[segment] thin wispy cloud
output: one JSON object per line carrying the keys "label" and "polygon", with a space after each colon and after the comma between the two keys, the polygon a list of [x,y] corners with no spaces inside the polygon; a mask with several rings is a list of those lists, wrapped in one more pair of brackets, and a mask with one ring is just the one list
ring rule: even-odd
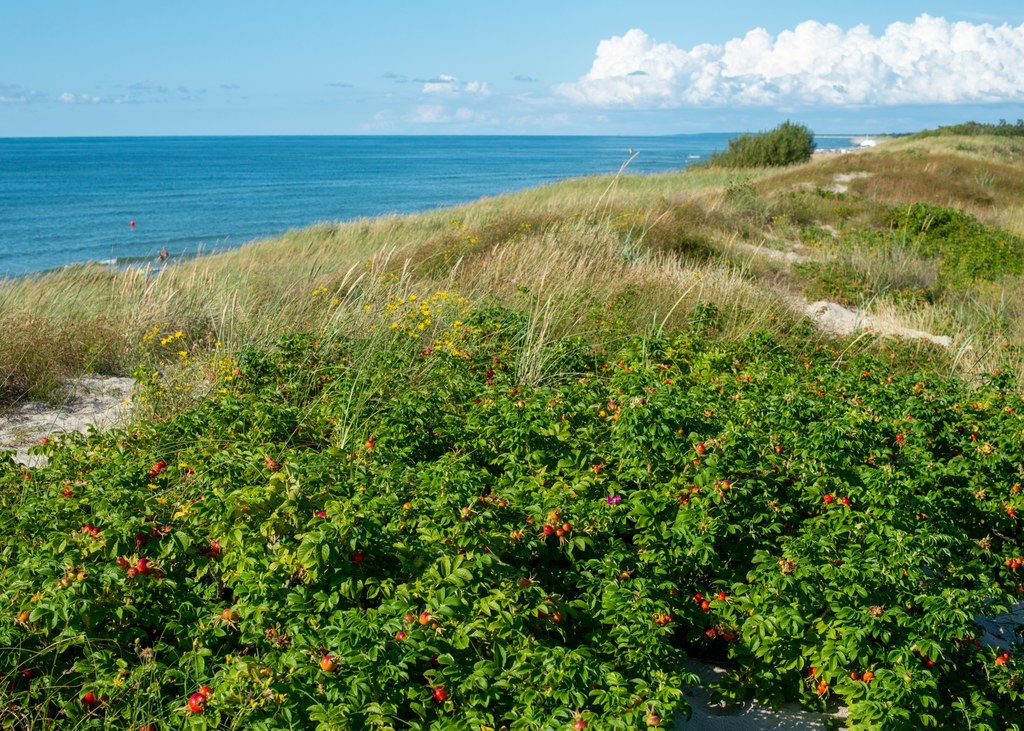
{"label": "thin wispy cloud", "polygon": [[57,98],[61,103],[70,104],[99,104],[103,101],[99,96],[83,93],[62,92]]}
{"label": "thin wispy cloud", "polygon": [[838,107],[1006,102],[1024,100],[1024,24],[1017,26],[949,21],[923,14],[910,23],[893,23],[877,36],[864,24],[845,30],[837,25],[808,21],[775,36],[760,28],[720,45],[702,44],[686,50],[670,43],[658,43],[640,28],[600,42],[590,71],[576,82],[556,86],[557,94],[580,104],[602,107],[654,108],[742,106],[792,106],[809,105]]}
{"label": "thin wispy cloud", "polygon": [[350,83],[340,82],[327,83],[327,87],[347,89],[353,88],[353,84]]}
{"label": "thin wispy cloud", "polygon": [[142,93],[163,94],[168,93],[168,89],[163,86],[159,83],[154,81],[144,81],[131,84],[126,88],[132,92]]}
{"label": "thin wispy cloud", "polygon": [[514,81],[525,83],[535,83],[539,80],[535,78],[528,75],[518,74],[513,77]]}
{"label": "thin wispy cloud", "polygon": [[390,129],[394,127],[394,123],[387,113],[379,111],[374,114],[372,121],[365,123],[362,128],[366,131],[378,131]]}
{"label": "thin wispy cloud", "polygon": [[457,124],[461,125],[490,123],[494,118],[486,111],[461,105],[450,109],[441,104],[423,104],[416,107],[411,118],[414,123],[421,124],[435,125],[444,124]]}
{"label": "thin wispy cloud", "polygon": [[46,95],[34,90],[27,90],[20,86],[15,84],[4,84],[0,83],[0,103],[7,104],[20,104],[43,100]]}
{"label": "thin wispy cloud", "polygon": [[443,74],[436,78],[425,80],[422,87],[422,93],[455,96],[462,94],[468,94],[486,97],[490,95],[490,91],[486,82],[474,81],[462,83],[454,76]]}
{"label": "thin wispy cloud", "polygon": [[1010,23],[1017,23],[1024,22],[1024,13],[1019,13],[1011,16],[1003,15],[997,15],[990,13],[984,13],[969,11],[962,11],[960,14],[964,17],[984,21]]}
{"label": "thin wispy cloud", "polygon": [[440,123],[448,121],[448,116],[443,106],[439,104],[424,104],[416,107],[412,118],[414,122],[420,123],[433,124]]}
{"label": "thin wispy cloud", "polygon": [[57,96],[57,101],[67,104],[112,104],[116,105],[135,104],[165,104],[170,102],[175,96],[182,101],[190,103],[202,102],[207,96],[207,89],[194,89],[184,86],[178,86],[171,90],[156,82],[136,82],[125,87],[116,84],[114,88],[124,88],[125,92],[113,96],[93,93],[77,93],[66,91]]}

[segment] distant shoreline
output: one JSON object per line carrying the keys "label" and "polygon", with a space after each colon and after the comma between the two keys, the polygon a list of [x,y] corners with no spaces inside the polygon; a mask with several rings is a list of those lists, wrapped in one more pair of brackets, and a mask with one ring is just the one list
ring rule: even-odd
{"label": "distant shoreline", "polygon": [[872,148],[878,145],[880,141],[891,138],[893,135],[860,135],[828,136],[816,135],[814,139],[849,139],[853,145],[852,147],[842,147],[822,149],[817,147],[814,151],[814,155],[824,155],[847,154],[853,152],[857,152]]}

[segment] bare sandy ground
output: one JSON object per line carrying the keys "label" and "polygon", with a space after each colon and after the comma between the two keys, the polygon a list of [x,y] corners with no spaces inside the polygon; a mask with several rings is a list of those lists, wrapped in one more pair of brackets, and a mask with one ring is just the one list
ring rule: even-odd
{"label": "bare sandy ground", "polygon": [[727,671],[723,667],[694,660],[689,660],[686,669],[700,676],[703,687],[687,689],[684,694],[692,709],[692,714],[689,720],[679,717],[675,726],[675,731],[788,731],[817,731],[829,728],[838,723],[841,727],[847,714],[846,709],[836,704],[830,705],[828,714],[805,711],[795,702],[786,704],[777,712],[754,701],[732,706],[711,704],[707,686]]}
{"label": "bare sandy ground", "polygon": [[55,434],[74,432],[86,432],[91,427],[101,431],[110,428],[127,416],[128,410],[127,402],[130,398],[134,384],[133,379],[113,377],[103,378],[92,377],[77,380],[69,384],[64,402],[58,405],[35,402],[29,402],[16,407],[9,413],[0,416],[0,450],[16,449],[16,460],[27,465],[38,464],[40,458],[28,454],[28,448],[39,443],[42,438]]}
{"label": "bare sandy ground", "polygon": [[923,339],[948,348],[951,344],[950,336],[938,335],[907,327],[862,311],[848,308],[832,302],[820,301],[809,303],[800,299],[795,299],[794,304],[803,310],[806,315],[816,322],[820,329],[836,334],[847,335],[860,331],[866,331],[888,336],[896,336],[912,339]]}

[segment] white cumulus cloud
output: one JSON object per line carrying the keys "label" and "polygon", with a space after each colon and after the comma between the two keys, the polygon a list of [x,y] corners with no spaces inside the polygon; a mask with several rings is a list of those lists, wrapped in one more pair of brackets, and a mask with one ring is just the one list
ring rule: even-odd
{"label": "white cumulus cloud", "polygon": [[774,36],[760,27],[720,45],[702,44],[687,50],[669,43],[658,43],[639,28],[600,42],[590,71],[576,82],[559,85],[556,90],[567,98],[586,105],[646,108],[737,105],[810,105],[843,106],[984,102],[1008,102],[1024,100],[1024,26],[976,24],[923,15],[910,23],[891,23],[881,35],[874,35],[865,24],[846,29],[810,20]]}

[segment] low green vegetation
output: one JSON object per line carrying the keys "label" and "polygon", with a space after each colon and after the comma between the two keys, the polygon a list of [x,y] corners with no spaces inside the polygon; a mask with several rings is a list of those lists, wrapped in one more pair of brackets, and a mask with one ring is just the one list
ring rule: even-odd
{"label": "low green vegetation", "polygon": [[[847,230],[838,236],[822,235],[820,229],[810,228],[803,235],[809,245],[820,245],[823,241],[832,243],[840,255],[829,259],[800,265],[799,270],[813,279],[819,295],[858,307],[877,297],[894,298],[910,306],[930,304],[971,290],[981,284],[1018,276],[1024,271],[1024,238],[1005,230],[984,225],[959,209],[918,203],[890,209],[884,228]],[[889,267],[879,267],[878,253],[890,258]]]}
{"label": "low green vegetation", "polygon": [[1002,119],[996,124],[976,122],[972,121],[959,124],[940,127],[936,129],[918,133],[921,136],[941,135],[952,136],[970,136],[989,135],[1013,137],[1019,137],[1024,136],[1024,119],[1018,119],[1014,125]]}
{"label": "low green vegetation", "polygon": [[[830,347],[786,348],[765,334],[721,344],[714,310],[693,312],[686,333],[632,337],[601,353],[580,339],[537,341],[536,324],[504,308],[471,310],[453,293],[424,294],[373,314],[392,336],[372,342],[324,341],[301,335],[202,365],[211,375],[210,395],[169,420],[37,448],[51,463],[29,471],[8,461],[0,476],[6,570],[0,599],[12,614],[0,627],[6,682],[18,705],[7,712],[17,725],[64,719],[76,725],[187,727],[480,728],[562,729],[582,720],[596,728],[662,727],[687,708],[680,689],[696,680],[682,669],[685,656],[730,661],[732,670],[716,689],[724,699],[798,700],[814,708],[833,695],[848,704],[855,727],[918,728],[924,725],[1007,728],[1014,719],[1023,681],[1014,661],[980,642],[976,619],[1001,613],[1022,596],[1020,399],[1000,376],[976,387],[902,364],[903,351],[848,361]],[[166,398],[163,378],[151,373],[141,393]],[[186,703],[204,685],[213,690],[198,712]],[[408,337],[430,318],[431,337]],[[523,378],[544,362],[542,380]]]}
{"label": "low green vegetation", "polygon": [[934,257],[939,263],[939,282],[948,289],[966,289],[980,281],[991,281],[1018,275],[1024,270],[1024,238],[1003,230],[982,225],[974,218],[954,208],[917,204],[913,204],[893,212],[889,225],[894,235],[901,238],[912,249],[927,257]]}
{"label": "low green vegetation", "polygon": [[[668,729],[689,709],[683,691],[698,682],[685,660],[713,661],[728,669],[712,689],[721,700],[797,701],[810,710],[846,705],[853,729],[1019,728],[1021,624],[1006,613],[1024,599],[1022,398],[1024,182],[1013,137],[898,139],[856,154],[826,156],[786,169],[708,167],[675,174],[578,180],[425,215],[321,226],[151,273],[88,268],[2,283],[0,319],[16,335],[0,344],[5,399],[55,395],[63,379],[83,372],[135,374],[134,419],[118,431],[46,440],[30,450],[47,463],[30,467],[0,458],[0,728]],[[861,332],[840,337],[815,327],[794,300],[839,299],[869,317],[950,337],[951,346]],[[997,643],[984,629],[995,620],[1009,629]]]}

